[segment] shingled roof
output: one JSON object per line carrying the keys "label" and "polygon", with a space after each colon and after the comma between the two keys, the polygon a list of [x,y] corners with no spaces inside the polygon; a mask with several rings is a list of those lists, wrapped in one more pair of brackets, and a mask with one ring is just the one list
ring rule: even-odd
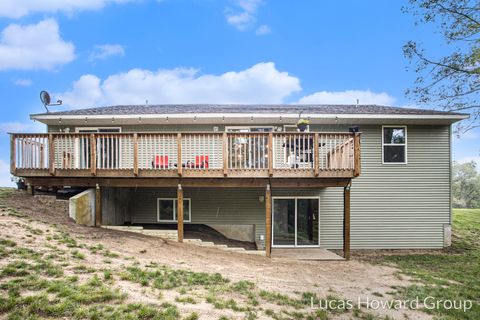
{"label": "shingled roof", "polygon": [[233,114],[297,114],[301,112],[308,114],[323,114],[376,115],[464,115],[457,113],[424,109],[393,107],[374,105],[263,105],[259,104],[251,105],[199,104],[165,104],[163,105],[120,105],[70,110],[66,111],[37,114],[32,115],[32,117],[45,115],[52,116],[90,116],[101,115],[105,116],[126,115],[196,114]]}

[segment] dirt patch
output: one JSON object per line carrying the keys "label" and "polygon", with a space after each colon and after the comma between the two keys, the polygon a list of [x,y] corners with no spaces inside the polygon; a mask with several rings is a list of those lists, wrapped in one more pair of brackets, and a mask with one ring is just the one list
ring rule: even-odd
{"label": "dirt patch", "polygon": [[[73,237],[91,247],[100,244],[109,252],[114,253],[113,257],[106,255],[102,258],[92,255],[85,248],[78,251],[86,257],[75,262],[100,270],[127,266],[134,260],[141,266],[154,262],[173,268],[187,269],[195,272],[218,273],[234,282],[247,280],[256,284],[260,289],[290,295],[300,292],[313,292],[320,297],[335,296],[354,301],[367,298],[388,300],[394,298],[389,294],[394,287],[409,286],[413,281],[404,275],[399,276],[399,270],[395,268],[371,264],[365,261],[365,255],[347,262],[325,261],[297,261],[285,258],[268,258],[261,256],[221,251],[217,249],[200,247],[186,243],[180,243],[165,241],[145,235],[77,225],[68,217],[66,202],[40,200],[19,191],[15,191],[3,200],[6,206],[12,208],[30,220],[29,227],[42,230],[44,236],[49,233],[50,226],[57,226]],[[41,247],[42,243],[41,237],[37,235],[27,236],[28,230],[21,226],[27,220],[4,215],[0,220],[8,235],[17,241],[31,241],[28,245]],[[386,310],[371,311],[382,316],[387,315],[396,319],[430,319],[429,315],[414,310]],[[156,297],[159,292],[148,292],[130,283],[121,287],[140,300],[150,301]],[[191,311],[198,307],[204,319],[210,316],[218,317],[219,312],[212,309],[210,305],[201,302],[197,304],[180,305],[180,310]],[[77,259],[69,253],[69,259]],[[173,295],[170,300],[174,300],[177,295]],[[231,316],[239,316],[234,311]]]}

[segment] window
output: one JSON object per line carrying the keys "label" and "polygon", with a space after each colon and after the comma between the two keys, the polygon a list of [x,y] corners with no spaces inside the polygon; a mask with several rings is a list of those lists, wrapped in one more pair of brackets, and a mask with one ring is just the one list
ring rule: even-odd
{"label": "window", "polygon": [[[97,152],[99,156],[97,162],[98,167],[102,169],[107,168],[116,168],[120,167],[121,153],[121,147],[120,140],[114,136],[110,138],[104,138],[97,141]],[[84,136],[76,139],[76,148],[75,167],[81,169],[87,169],[91,166],[90,151],[90,136]],[[77,127],[75,132],[82,133],[117,133],[121,132],[121,127]]]}
{"label": "window", "polygon": [[[291,132],[299,132],[298,126],[296,125],[284,125],[284,129],[283,127],[284,132],[288,133]],[[307,130],[306,128],[305,132],[309,132],[309,125],[307,125]]]}
{"label": "window", "polygon": [[407,130],[406,126],[384,126],[383,129],[382,143],[383,163],[386,164],[407,164]]}
{"label": "window", "polygon": [[[158,222],[177,222],[177,198],[157,198],[157,218]],[[191,222],[191,199],[185,198],[183,202],[184,222]]]}
{"label": "window", "polygon": [[256,132],[270,132],[274,131],[274,128],[270,126],[265,127],[259,126],[228,126],[224,128],[226,132],[235,132],[239,133]]}

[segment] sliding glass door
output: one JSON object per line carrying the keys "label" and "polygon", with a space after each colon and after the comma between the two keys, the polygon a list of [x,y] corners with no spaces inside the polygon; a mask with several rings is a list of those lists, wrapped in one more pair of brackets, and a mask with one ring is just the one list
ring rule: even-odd
{"label": "sliding glass door", "polygon": [[314,246],[319,246],[319,198],[307,197],[273,197],[272,224],[272,238],[274,247],[291,247]]}

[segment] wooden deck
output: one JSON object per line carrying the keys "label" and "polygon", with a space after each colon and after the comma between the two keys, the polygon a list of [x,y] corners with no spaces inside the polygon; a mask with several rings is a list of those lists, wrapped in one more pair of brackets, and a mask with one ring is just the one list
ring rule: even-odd
{"label": "wooden deck", "polygon": [[210,133],[61,133],[39,134],[11,134],[11,173],[16,176],[31,178],[129,178],[142,180],[152,178],[296,178],[321,178],[348,179],[360,175],[360,134],[335,132],[329,133]]}

